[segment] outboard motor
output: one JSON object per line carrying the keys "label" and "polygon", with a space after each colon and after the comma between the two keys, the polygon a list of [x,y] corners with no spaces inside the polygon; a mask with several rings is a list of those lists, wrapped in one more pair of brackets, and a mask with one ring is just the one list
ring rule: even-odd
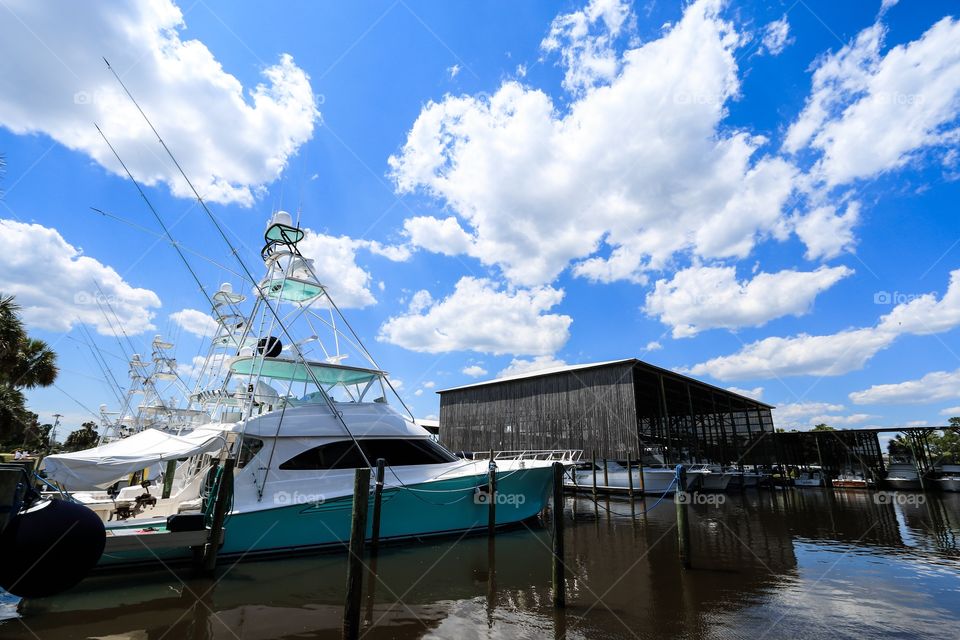
{"label": "outboard motor", "polygon": [[70,588],[80,582],[98,563],[105,547],[106,538],[104,524],[94,512],[85,506],[64,500],[45,500],[32,488],[29,475],[20,467],[0,465],[0,512],[0,528],[0,587],[21,598],[36,598],[50,596]]}

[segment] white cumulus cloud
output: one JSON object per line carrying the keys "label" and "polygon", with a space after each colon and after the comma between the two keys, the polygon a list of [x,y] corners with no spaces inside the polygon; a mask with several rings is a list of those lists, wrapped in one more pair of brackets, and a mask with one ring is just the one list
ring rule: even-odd
{"label": "white cumulus cloud", "polygon": [[71,149],[82,152],[118,176],[122,170],[92,124],[97,121],[137,179],[147,184],[165,183],[177,196],[193,196],[105,65],[102,57],[107,57],[153,121],[206,201],[252,205],[264,186],[277,178],[298,148],[312,136],[318,114],[307,74],[286,54],[261,71],[262,83],[246,88],[227,71],[200,40],[181,38],[186,26],[181,10],[170,0],[125,4],[57,2],[52,4],[13,0],[4,3],[0,38],[10,55],[0,74],[0,125],[18,134],[43,133]]}
{"label": "white cumulus cloud", "polygon": [[953,17],[945,17],[932,26],[917,40],[882,51],[887,29],[880,21],[860,32],[854,40],[836,52],[821,59],[814,73],[812,92],[803,111],[789,129],[784,146],[787,151],[796,152],[806,148],[812,148],[819,156],[814,172],[826,185],[836,185],[876,175],[905,165],[924,150],[944,145],[956,146],[958,138],[958,104],[960,92],[960,22]]}
{"label": "white cumulus cloud", "polygon": [[795,426],[799,424],[817,424],[810,419],[831,412],[843,411],[845,407],[841,404],[810,401],[805,402],[783,403],[777,405],[773,412],[775,423],[781,427]]}
{"label": "white cumulus cloud", "polygon": [[184,330],[196,336],[201,337],[211,336],[216,332],[217,326],[217,322],[212,318],[210,314],[194,309],[187,308],[170,314],[170,318],[179,326]]}
{"label": "white cumulus cloud", "polygon": [[462,374],[475,378],[487,375],[488,371],[481,366],[477,365],[471,365],[462,369]]}
{"label": "white cumulus cloud", "polygon": [[89,256],[66,241],[56,229],[7,219],[0,221],[0,271],[3,275],[0,290],[6,295],[14,295],[27,325],[53,331],[68,331],[78,323],[85,323],[95,327],[101,335],[113,335],[116,330],[132,335],[155,329],[152,321],[161,302],[154,291],[132,286],[111,267]]}
{"label": "white cumulus cloud", "polygon": [[953,371],[940,371],[930,372],[918,379],[895,383],[874,385],[865,390],[853,392],[849,396],[852,402],[862,405],[885,404],[924,404],[947,400],[954,400],[960,398],[960,369]]}
{"label": "white cumulus cloud", "polygon": [[743,258],[764,237],[784,238],[789,231],[782,212],[799,173],[795,167],[781,158],[757,154],[765,138],[723,124],[729,102],[737,98],[740,86],[735,53],[743,40],[730,23],[720,18],[717,2],[702,0],[686,7],[682,19],[654,39],[616,55],[612,44],[628,19],[625,6],[615,2],[592,2],[583,10],[557,18],[544,47],[558,49],[569,70],[567,83],[574,91],[572,100],[562,108],[544,91],[507,80],[491,96],[449,96],[427,103],[415,121],[401,150],[389,159],[398,192],[427,192],[456,215],[445,220],[412,218],[406,228],[414,243],[442,253],[465,253],[500,269],[511,282],[524,287],[549,283],[572,263],[574,274],[596,281],[644,281],[646,271],[667,267],[675,253],[690,251],[703,258]]}
{"label": "white cumulus cloud", "polygon": [[846,267],[822,267],[810,272],[787,270],[774,273],[760,272],[747,281],[738,281],[734,266],[695,266],[676,272],[671,280],[659,280],[647,297],[644,309],[646,313],[673,327],[672,333],[674,338],[691,337],[702,331],[713,328],[734,329],[747,326],[760,326],[773,319],[787,315],[797,316],[808,313],[816,296],[854,272]]}
{"label": "white cumulus cloud", "polygon": [[746,389],[733,386],[727,388],[727,390],[737,394],[758,400],[762,400],[764,388],[759,386],[752,389]]}
{"label": "white cumulus cloud", "polygon": [[547,286],[528,289],[501,289],[492,280],[463,276],[456,285],[454,292],[444,299],[437,301],[425,290],[415,293],[406,313],[388,319],[380,328],[378,339],[415,351],[433,353],[466,350],[492,354],[545,355],[554,353],[566,343],[572,318],[566,315],[546,313],[562,300],[564,292]]}
{"label": "white cumulus cloud", "polygon": [[371,273],[357,263],[357,252],[362,249],[394,261],[405,261],[411,257],[410,250],[403,246],[385,245],[376,241],[354,239],[347,236],[332,236],[305,228],[305,236],[299,245],[300,253],[314,261],[314,270],[321,283],[326,287],[334,301],[340,308],[361,308],[376,304],[376,299],[371,290],[373,279]]}
{"label": "white cumulus cloud", "polygon": [[763,48],[772,55],[779,55],[793,40],[789,35],[789,23],[785,14],[781,19],[769,23],[764,27],[762,39]]}
{"label": "white cumulus cloud", "polygon": [[792,337],[769,337],[747,344],[738,352],[728,356],[717,357],[691,367],[688,371],[694,375],[710,375],[721,380],[760,379],[782,376],[803,375],[835,376],[859,369],[879,351],[888,347],[901,335],[926,335],[944,332],[960,325],[960,269],[952,272],[947,290],[939,300],[934,294],[925,294],[897,305],[872,327],[846,329],[833,334],[821,335],[800,334]]}
{"label": "white cumulus cloud", "polygon": [[541,42],[541,48],[547,52],[559,52],[566,70],[562,86],[572,92],[581,92],[591,88],[601,82],[610,82],[616,75],[620,66],[620,60],[613,45],[631,16],[629,3],[618,0],[591,0],[584,9],[557,16],[551,25],[548,36]]}
{"label": "white cumulus cloud", "polygon": [[530,359],[516,358],[512,359],[508,366],[501,370],[497,375],[498,378],[520,375],[533,372],[546,370],[566,366],[566,362],[553,356],[547,355],[535,357]]}
{"label": "white cumulus cloud", "polygon": [[859,220],[860,203],[850,202],[841,215],[834,206],[817,207],[795,220],[794,227],[797,234],[807,247],[805,257],[810,260],[834,258],[844,251],[852,249],[855,242],[853,228]]}

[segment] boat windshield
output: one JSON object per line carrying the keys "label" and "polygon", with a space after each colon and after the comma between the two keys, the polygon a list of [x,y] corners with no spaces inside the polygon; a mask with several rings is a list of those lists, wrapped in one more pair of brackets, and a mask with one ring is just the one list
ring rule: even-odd
{"label": "boat windshield", "polygon": [[[366,459],[372,462],[382,458],[388,466],[405,466],[447,463],[457,461],[456,457],[439,444],[428,438],[362,438],[358,440]],[[349,469],[366,467],[365,461],[352,440],[342,440],[308,449],[282,463],[279,469],[292,471],[334,469]]]}

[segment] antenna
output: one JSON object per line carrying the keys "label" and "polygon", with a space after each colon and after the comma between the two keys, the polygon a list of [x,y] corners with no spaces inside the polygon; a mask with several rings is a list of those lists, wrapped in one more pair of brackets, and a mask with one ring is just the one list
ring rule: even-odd
{"label": "antenna", "polygon": [[58,426],[60,425],[60,418],[63,417],[63,414],[56,413],[52,416],[56,419],[52,426],[51,431],[48,438],[48,444],[56,440],[55,438]]}

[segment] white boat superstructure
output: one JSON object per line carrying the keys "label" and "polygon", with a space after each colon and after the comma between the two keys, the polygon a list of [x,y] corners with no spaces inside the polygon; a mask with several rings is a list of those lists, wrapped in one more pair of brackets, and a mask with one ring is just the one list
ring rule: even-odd
{"label": "white boat superstructure", "polygon": [[[638,464],[632,463],[629,475],[626,466],[616,461],[609,460],[605,462],[597,461],[596,466],[589,462],[579,464],[575,470],[575,479],[572,473],[566,484],[570,486],[575,485],[582,488],[592,486],[596,477],[597,487],[608,487],[616,489],[629,489],[631,485],[636,493],[651,495],[671,494],[675,492],[676,467],[665,465],[643,465],[642,470]],[[718,479],[722,474],[713,474],[702,466],[695,465],[687,469],[687,477],[688,489],[694,491],[712,491],[725,489],[730,477],[726,477],[724,482],[710,482],[711,476]],[[713,487],[722,485],[723,489],[714,489]],[[709,488],[704,489],[705,479]]]}
{"label": "white boat superstructure", "polygon": [[919,490],[922,488],[919,474],[914,463],[891,463],[888,468],[884,481],[889,488],[896,490],[903,490],[908,491]]}
{"label": "white boat superstructure", "polygon": [[798,476],[794,480],[794,485],[798,487],[819,487],[823,486],[823,476],[820,470],[808,470],[804,471],[801,471]]}
{"label": "white boat superstructure", "polygon": [[960,492],[960,465],[949,464],[941,466],[940,475],[934,480],[941,490],[949,492]]}

